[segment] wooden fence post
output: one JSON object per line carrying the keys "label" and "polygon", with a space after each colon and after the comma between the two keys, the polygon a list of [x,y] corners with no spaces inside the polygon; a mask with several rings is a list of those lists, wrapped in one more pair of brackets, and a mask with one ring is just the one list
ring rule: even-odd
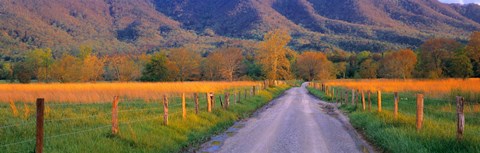
{"label": "wooden fence post", "polygon": [[225,109],[225,106],[223,102],[222,97],[221,95],[217,96],[219,97],[219,102],[220,100],[221,107]]}
{"label": "wooden fence post", "polygon": [[377,102],[378,112],[381,112],[382,110],[382,99],[381,95],[382,95],[380,90],[378,90],[377,93]]}
{"label": "wooden fence post", "polygon": [[168,125],[168,97],[165,95],[163,95],[163,99],[164,113],[164,125]]}
{"label": "wooden fence post", "polygon": [[185,93],[182,93],[182,118],[185,119],[186,119],[187,115],[186,104]]}
{"label": "wooden fence post", "polygon": [[366,109],[366,104],[364,90],[362,90],[361,93],[361,98],[363,111],[367,110]]}
{"label": "wooden fence post", "polygon": [[351,100],[352,104],[351,102],[352,106],[355,105],[355,90],[353,89],[352,88],[351,93],[352,95]]}
{"label": "wooden fence post", "polygon": [[36,101],[37,112],[36,117],[36,143],[35,152],[37,153],[41,153],[43,152],[44,136],[44,108],[45,110],[44,99],[42,98],[38,98]]}
{"label": "wooden fence post", "polygon": [[118,134],[119,130],[118,125],[119,127],[118,122],[118,98],[119,98],[118,96],[114,96],[112,107],[112,134],[114,135]]}
{"label": "wooden fence post", "polygon": [[211,102],[210,93],[207,92],[206,94],[207,108],[207,112],[211,112],[212,108],[211,110]]}
{"label": "wooden fence post", "polygon": [[256,94],[256,86],[253,86],[252,88],[253,96],[257,95]]}
{"label": "wooden fence post", "polygon": [[247,99],[248,89],[245,89],[244,94],[244,99]]}
{"label": "wooden fence post", "polygon": [[226,109],[228,109],[230,104],[230,93],[229,92],[225,92],[225,96],[224,94],[225,98],[225,103]]}
{"label": "wooden fence post", "polygon": [[195,113],[198,114],[199,110],[199,100],[198,93],[194,93],[194,97],[195,107]]}
{"label": "wooden fence post", "polygon": [[268,85],[267,82],[269,81],[265,80],[264,81],[264,88],[262,89],[266,89]]}
{"label": "wooden fence post", "polygon": [[465,101],[463,97],[458,96],[456,97],[457,111],[457,140],[462,140],[463,138],[464,128],[465,124],[464,109],[464,105]]}
{"label": "wooden fence post", "polygon": [[417,114],[416,125],[417,131],[420,131],[422,127],[423,122],[423,118],[424,102],[424,98],[423,94],[417,94]]}
{"label": "wooden fence post", "polygon": [[371,92],[372,91],[368,90],[368,99],[369,103],[368,106],[368,110],[371,111],[372,103],[371,96]]}
{"label": "wooden fence post", "polygon": [[398,117],[398,107],[399,99],[398,92],[394,92],[394,119],[396,120]]}

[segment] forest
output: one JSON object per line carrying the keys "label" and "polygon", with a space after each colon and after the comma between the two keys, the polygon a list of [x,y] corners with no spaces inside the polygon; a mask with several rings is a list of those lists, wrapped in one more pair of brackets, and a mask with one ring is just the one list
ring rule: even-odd
{"label": "forest", "polygon": [[431,79],[480,77],[480,32],[473,32],[465,45],[452,39],[440,38],[432,38],[424,42],[421,46],[414,50],[410,49],[390,50],[378,53],[369,51],[355,52],[348,52],[336,49],[295,51],[288,46],[292,39],[287,30],[277,29],[264,34],[264,39],[256,44],[255,49],[246,49],[225,45],[212,51],[202,52],[197,50],[195,46],[163,49],[149,53],[101,55],[95,50],[88,46],[80,46],[77,50],[64,53],[60,56],[54,56],[50,48],[39,48],[27,52],[24,57],[17,59],[2,58],[0,62],[0,80],[13,83],[47,82],[89,82],[112,81],[120,82],[143,81],[149,82],[164,81],[214,81],[261,80],[266,79],[275,80],[301,79],[310,81],[317,80],[353,78],[357,79],[364,78],[372,79],[377,78],[397,78],[401,79],[414,78],[427,78]]}

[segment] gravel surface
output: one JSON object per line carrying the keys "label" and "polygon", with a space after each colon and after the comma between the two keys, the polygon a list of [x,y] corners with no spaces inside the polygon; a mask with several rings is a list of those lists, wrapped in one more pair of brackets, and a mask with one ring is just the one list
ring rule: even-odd
{"label": "gravel surface", "polygon": [[224,134],[211,138],[213,140],[201,146],[200,152],[241,153],[290,153],[294,152],[305,153],[338,153],[373,152],[373,150],[355,131],[349,123],[347,118],[337,110],[335,106],[324,102],[310,95],[304,86],[290,89],[282,96],[273,101],[255,116],[247,120],[237,123]]}

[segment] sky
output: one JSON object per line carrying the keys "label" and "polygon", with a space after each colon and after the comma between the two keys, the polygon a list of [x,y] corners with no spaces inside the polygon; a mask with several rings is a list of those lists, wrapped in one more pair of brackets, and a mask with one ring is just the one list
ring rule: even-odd
{"label": "sky", "polygon": [[480,5],[480,0],[440,0],[441,2],[448,3],[458,3],[462,4],[475,3]]}

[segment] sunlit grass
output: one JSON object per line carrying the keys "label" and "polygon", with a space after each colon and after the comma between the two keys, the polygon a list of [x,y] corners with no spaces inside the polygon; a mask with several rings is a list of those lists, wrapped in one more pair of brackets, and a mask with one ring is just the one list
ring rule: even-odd
{"label": "sunlit grass", "polygon": [[453,90],[459,90],[463,91],[476,93],[480,93],[480,78],[473,78],[469,79],[453,79],[431,80],[403,80],[381,79],[372,79],[350,80],[335,80],[325,81],[326,86],[339,86],[348,88],[352,89],[369,90],[373,91],[380,90],[384,92],[399,92],[414,91],[424,93],[428,96],[435,97],[440,97],[449,94]]}
{"label": "sunlit grass", "polygon": [[[189,148],[205,142],[213,134],[221,132],[232,125],[237,120],[247,117],[258,108],[269,102],[272,98],[281,94],[289,86],[282,86],[259,91],[257,96],[248,96],[246,100],[242,94],[241,103],[234,103],[231,95],[231,107],[227,110],[222,109],[218,97],[222,91],[217,91],[215,108],[210,114],[206,110],[206,101],[205,94],[200,94],[200,113],[195,115],[193,100],[189,97],[193,94],[188,94],[187,101],[187,118],[183,120],[181,112],[181,98],[175,94],[170,95],[169,116],[169,126],[163,125],[163,106],[160,100],[145,101],[140,99],[135,100],[127,98],[121,99],[119,103],[119,115],[120,133],[115,136],[111,135],[111,103],[92,104],[88,103],[78,103],[61,105],[65,103],[47,103],[46,105],[49,110],[45,117],[45,152],[184,152]],[[30,113],[26,118],[21,115],[14,117],[9,103],[0,103],[0,147],[1,152],[28,152],[33,150],[35,142],[33,141],[7,146],[2,145],[29,140],[35,140],[35,112]],[[24,103],[17,102],[18,113],[23,115],[24,109]],[[28,102],[25,106],[34,111],[36,106]],[[78,131],[92,130],[75,134],[70,134]],[[1,128],[6,125],[14,125],[11,127]]]}
{"label": "sunlit grass", "polygon": [[[372,106],[371,110],[363,110],[359,99],[356,106],[348,105],[344,105],[339,108],[347,113],[353,126],[361,132],[365,134],[366,138],[383,151],[399,153],[412,152],[480,152],[480,116],[480,112],[475,110],[478,105],[476,102],[467,102],[465,110],[465,117],[466,123],[463,141],[457,141],[456,136],[456,105],[454,100],[447,97],[427,97],[424,101],[425,106],[424,113],[424,125],[421,131],[417,133],[416,126],[416,97],[417,91],[404,91],[399,93],[400,98],[399,105],[399,115],[397,120],[394,119],[393,112],[393,92],[383,92],[382,97],[382,112],[377,112],[377,94],[371,93]],[[307,88],[312,94],[326,101],[333,102],[332,97],[316,89]],[[335,87],[335,91],[345,91],[346,89],[342,87]],[[351,90],[346,90],[349,91],[348,104],[351,104]],[[454,93],[445,93],[449,95]]]}
{"label": "sunlit grass", "polygon": [[58,83],[46,84],[0,84],[0,102],[8,102],[12,101],[19,102],[34,102],[36,98],[44,98],[48,101],[53,102],[75,102],[88,103],[109,102],[116,96],[126,97],[132,99],[153,100],[157,100],[161,98],[163,94],[190,93],[199,92],[197,93],[215,92],[227,89],[236,88],[259,86],[261,83],[253,82],[176,82],[154,83],[140,83],[137,82],[133,83],[82,83],[62,84]]}

